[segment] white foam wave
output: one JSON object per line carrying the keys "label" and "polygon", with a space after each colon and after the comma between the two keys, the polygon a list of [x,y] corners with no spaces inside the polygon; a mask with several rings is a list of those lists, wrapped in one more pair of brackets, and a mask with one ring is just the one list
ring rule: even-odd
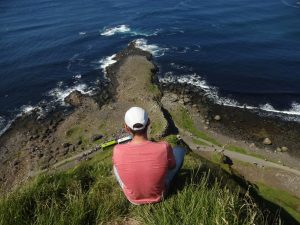
{"label": "white foam wave", "polygon": [[266,103],[266,104],[259,107],[261,110],[269,112],[277,113],[281,113],[290,115],[294,115],[296,116],[300,115],[300,104],[295,102],[294,101],[291,105],[291,108],[288,110],[276,110],[273,106],[268,103]]}
{"label": "white foam wave", "polygon": [[39,107],[35,107],[30,105],[25,105],[21,107],[21,111],[26,114],[28,114],[34,111],[35,110],[39,110]]}
{"label": "white foam wave", "polygon": [[37,119],[39,119],[43,117],[50,111],[57,106],[57,104],[64,106],[68,106],[67,105],[64,101],[65,98],[72,92],[76,90],[80,91],[82,94],[89,95],[93,95],[95,90],[96,90],[96,87],[89,87],[85,84],[81,84],[75,85],[71,87],[65,88],[63,86],[63,82],[58,82],[57,87],[53,89],[48,92],[48,96],[52,97],[53,99],[51,102],[44,100],[39,103],[39,104],[35,106],[31,105],[25,105],[21,106],[19,112],[15,117],[15,118],[9,121],[5,120],[4,118],[0,116],[0,136],[4,134],[10,127],[14,121],[18,118],[22,117],[24,115],[28,115],[32,113],[36,113],[37,115]]}
{"label": "white foam wave", "polygon": [[103,33],[102,31],[101,34],[103,36],[112,36],[118,33],[127,33],[131,31],[130,27],[127,25],[117,25],[119,26],[104,29]]}
{"label": "white foam wave", "polygon": [[30,113],[36,112],[38,116],[37,117],[38,119],[44,116],[44,112],[42,108],[40,106],[22,105],[20,109],[20,113],[17,114],[14,119],[7,121],[2,117],[0,115],[0,136],[1,136],[10,128],[12,124],[16,119],[22,117],[25,113],[25,115],[32,114]]}
{"label": "white foam wave", "polygon": [[81,74],[77,74],[73,77],[78,80],[82,78],[82,75]]}
{"label": "white foam wave", "polygon": [[116,55],[117,54],[112,54],[114,55],[108,56],[104,58],[99,61],[100,65],[100,67],[102,70],[105,76],[106,76],[107,72],[106,73],[106,68],[111,65],[117,62],[115,59]]}
{"label": "white foam wave", "polygon": [[86,35],[86,32],[79,32],[79,35]]}
{"label": "white foam wave", "polygon": [[22,111],[16,116],[17,118],[23,116],[25,114],[27,115],[32,113],[35,112],[38,116],[37,118],[39,119],[43,117],[44,115],[45,117],[45,113],[42,107],[38,106],[26,105],[22,105],[24,106],[21,106],[20,110]]}
{"label": "white foam wave", "polygon": [[0,120],[1,125],[0,123],[0,136],[2,136],[9,128],[14,120],[6,122],[6,121],[3,117],[1,122]]}
{"label": "white foam wave", "polygon": [[56,102],[62,105],[66,105],[66,103],[64,101],[65,98],[71,93],[76,90],[81,92],[82,94],[91,95],[92,95],[94,90],[89,88],[88,87],[86,84],[80,84],[64,89],[60,87],[55,88],[50,91],[49,91],[48,95],[54,98],[54,102]]}
{"label": "white foam wave", "polygon": [[165,76],[159,79],[160,82],[165,83],[172,83],[189,84],[198,87],[205,92],[205,96],[212,100],[213,100],[214,103],[221,105],[239,108],[244,109],[257,110],[279,114],[282,114],[294,116],[300,116],[300,104],[295,102],[293,102],[290,109],[288,110],[278,110],[274,108],[271,104],[267,103],[263,105],[261,105],[257,107],[245,104],[241,104],[235,100],[233,99],[228,98],[219,96],[218,90],[216,87],[212,87],[207,84],[207,82],[198,75],[196,73],[192,74],[183,75],[179,77],[172,76],[172,72],[167,72]]}
{"label": "white foam wave", "polygon": [[145,51],[150,52],[153,56],[158,57],[159,57],[163,56],[168,49],[169,48],[162,48],[154,44],[148,44],[148,41],[146,39],[142,38],[141,39],[137,39],[134,41],[135,45],[135,47]]}
{"label": "white foam wave", "polygon": [[159,34],[158,33],[162,31],[162,29],[157,29],[152,33],[151,34],[143,32],[137,31],[132,30],[129,25],[119,25],[114,27],[104,28],[103,30],[100,34],[100,35],[105,36],[112,36],[120,33],[129,34],[132,36],[138,36],[138,35],[147,37],[151,36],[155,36]]}

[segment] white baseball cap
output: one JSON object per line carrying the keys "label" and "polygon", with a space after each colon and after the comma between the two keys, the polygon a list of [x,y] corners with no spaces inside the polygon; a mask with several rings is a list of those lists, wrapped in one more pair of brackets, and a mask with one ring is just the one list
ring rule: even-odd
{"label": "white baseball cap", "polygon": [[[132,107],[125,113],[125,117],[124,119],[126,124],[130,129],[135,130],[135,131],[144,129],[146,126],[148,121],[148,117],[147,113],[143,108],[137,107]],[[136,127],[134,126],[137,124],[141,124],[143,126]]]}

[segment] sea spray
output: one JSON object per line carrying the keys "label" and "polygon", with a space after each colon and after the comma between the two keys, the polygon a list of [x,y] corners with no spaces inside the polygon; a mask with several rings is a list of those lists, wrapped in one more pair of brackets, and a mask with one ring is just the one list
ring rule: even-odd
{"label": "sea spray", "polygon": [[168,49],[169,48],[164,48],[157,46],[159,45],[152,44],[148,44],[148,41],[146,39],[142,38],[134,40],[135,46],[135,47],[145,51],[150,52],[153,56],[158,57],[159,57],[163,56]]}

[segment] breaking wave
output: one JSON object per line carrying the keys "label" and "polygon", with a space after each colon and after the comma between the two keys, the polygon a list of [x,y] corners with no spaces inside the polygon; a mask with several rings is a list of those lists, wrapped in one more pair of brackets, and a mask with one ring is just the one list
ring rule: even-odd
{"label": "breaking wave", "polygon": [[[205,80],[200,76],[195,73],[193,74],[189,74],[178,77],[176,77],[169,72],[163,77],[159,78],[159,81],[163,83],[172,83],[189,84],[198,87],[205,92],[205,96],[212,100],[214,103],[225,106],[235,107],[243,109],[256,110],[278,114],[283,114],[293,116],[300,116],[300,104],[296,102],[292,102],[290,109],[286,110],[279,110],[275,109],[272,105],[268,103],[263,105],[259,105],[258,107],[245,104],[241,104],[235,100],[228,98],[219,96],[218,88],[209,86]],[[296,119],[290,118],[294,120]],[[299,119],[296,120],[299,121]]]}
{"label": "breaking wave", "polygon": [[4,134],[9,128],[14,121],[18,118],[24,115],[27,115],[32,113],[36,113],[38,119],[44,117],[50,110],[54,108],[58,105],[63,106],[68,106],[68,105],[64,100],[69,94],[76,90],[81,92],[82,94],[89,95],[93,95],[95,91],[95,87],[89,87],[85,84],[79,84],[69,87],[63,87],[62,88],[63,84],[62,82],[58,82],[57,87],[53,89],[48,92],[48,96],[52,99],[48,101],[44,100],[43,100],[36,105],[35,106],[31,105],[24,105],[20,107],[19,112],[15,117],[15,118],[9,121],[5,120],[4,118],[0,116],[0,136]]}
{"label": "breaking wave", "polygon": [[119,26],[109,28],[105,28],[101,34],[103,36],[112,36],[118,33],[129,33],[131,30],[129,26],[127,25],[117,25]]}
{"label": "breaking wave", "polygon": [[100,35],[103,36],[112,36],[118,34],[128,34],[132,36],[137,36],[137,35],[149,37],[150,36],[156,36],[161,30],[162,29],[158,29],[154,32],[150,34],[148,33],[132,30],[129,25],[124,25],[124,24],[122,25],[118,25],[114,27],[106,27],[101,31]]}
{"label": "breaking wave", "polygon": [[138,39],[134,40],[135,46],[135,47],[145,51],[150,52],[153,56],[158,57],[159,57],[163,56],[168,49],[169,48],[164,48],[157,46],[159,45],[152,44],[148,44],[148,41],[146,39],[142,38],[140,39]]}
{"label": "breaking wave", "polygon": [[117,62],[114,58],[116,57],[116,54],[113,54],[113,55],[102,58],[99,62],[100,63],[100,67],[102,70],[105,77],[107,78],[106,75],[107,74],[106,69],[107,67]]}
{"label": "breaking wave", "polygon": [[48,95],[54,99],[53,101],[54,103],[58,103],[61,105],[67,105],[64,101],[65,98],[71,93],[76,90],[81,92],[82,94],[91,95],[94,93],[94,89],[91,87],[89,87],[85,84],[79,84],[71,87],[65,88],[60,87],[60,85],[57,87],[53,89],[48,92]]}

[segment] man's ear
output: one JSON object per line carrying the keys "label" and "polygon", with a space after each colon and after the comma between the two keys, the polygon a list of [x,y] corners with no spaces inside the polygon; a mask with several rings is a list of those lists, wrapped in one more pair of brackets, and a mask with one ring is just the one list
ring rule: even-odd
{"label": "man's ear", "polygon": [[126,132],[131,134],[130,128],[125,124],[124,127],[124,129]]}

